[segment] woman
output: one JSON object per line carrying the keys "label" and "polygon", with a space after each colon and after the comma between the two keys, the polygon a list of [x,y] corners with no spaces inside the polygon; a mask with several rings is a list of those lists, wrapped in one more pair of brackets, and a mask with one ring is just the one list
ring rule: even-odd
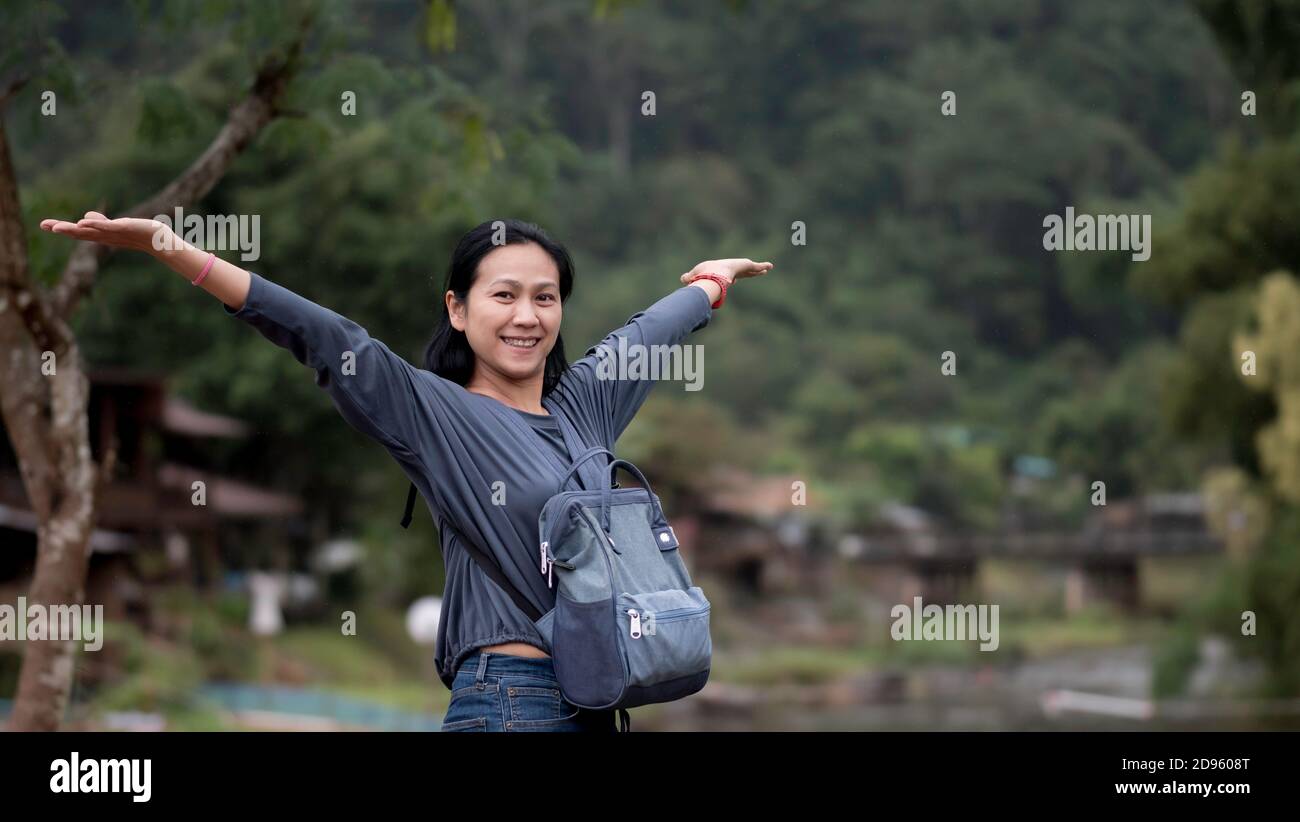
{"label": "woman", "polygon": [[[579,709],[562,698],[545,641],[537,625],[474,560],[471,551],[484,553],[539,614],[554,607],[555,592],[539,572],[537,529],[541,506],[556,493],[573,457],[592,445],[611,450],[654,384],[648,380],[623,379],[616,360],[645,346],[674,344],[706,324],[732,281],[765,273],[773,265],[742,259],[708,260],[680,277],[684,285],[638,314],[571,365],[566,363],[560,333],[563,304],[573,289],[573,269],[568,253],[536,226],[514,220],[485,222],[464,235],[453,253],[444,290],[441,320],[427,349],[424,370],[411,365],[355,323],[276,284],[179,240],[164,223],[88,212],[79,222],[44,220],[40,227],[58,234],[147,252],[222,302],[228,315],[245,321],[317,372],[317,379],[348,423],[385,446],[424,496],[438,524],[447,576],[436,651],[438,675],[453,694],[442,730],[615,731],[614,712]],[[588,459],[565,488],[598,488],[611,482],[606,468]]]}

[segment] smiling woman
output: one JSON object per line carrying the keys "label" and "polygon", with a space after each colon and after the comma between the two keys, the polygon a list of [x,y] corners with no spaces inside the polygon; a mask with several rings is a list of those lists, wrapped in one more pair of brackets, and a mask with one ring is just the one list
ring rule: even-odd
{"label": "smiling woman", "polygon": [[[77,223],[46,219],[41,228],[72,237],[148,252],[224,303],[227,314],[248,324],[316,371],[316,379],[349,424],[384,446],[423,495],[438,524],[446,577],[436,654],[438,677],[453,694],[447,730],[614,730],[614,711],[577,709],[560,698],[547,639],[533,616],[554,609],[556,593],[538,571],[537,538],[541,506],[559,490],[609,488],[609,470],[589,459],[570,469],[577,456],[596,446],[611,451],[655,382],[647,378],[603,379],[598,372],[603,360],[654,346],[674,345],[706,324],[723,297],[723,286],[767,272],[772,264],[740,259],[707,261],[681,276],[685,284],[634,316],[573,364],[567,363],[560,334],[563,304],[573,289],[574,271],[568,253],[535,225],[513,220],[488,221],[467,232],[454,249],[441,299],[443,314],[426,350],[424,368],[412,366],[358,324],[267,279],[182,242],[154,243],[155,234],[169,229],[154,220],[109,219],[93,211]],[[505,695],[483,701],[488,688]]]}

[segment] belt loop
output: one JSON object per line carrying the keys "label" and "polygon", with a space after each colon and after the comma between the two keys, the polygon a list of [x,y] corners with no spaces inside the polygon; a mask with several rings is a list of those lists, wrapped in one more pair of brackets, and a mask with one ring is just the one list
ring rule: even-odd
{"label": "belt loop", "polygon": [[479,657],[479,662],[476,674],[476,686],[479,690],[483,690],[485,686],[485,679],[489,653],[480,652]]}

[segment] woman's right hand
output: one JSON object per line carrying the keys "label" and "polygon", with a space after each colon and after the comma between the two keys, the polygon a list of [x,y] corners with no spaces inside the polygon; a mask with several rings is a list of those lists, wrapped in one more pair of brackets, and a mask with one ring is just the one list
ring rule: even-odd
{"label": "woman's right hand", "polygon": [[756,262],[747,258],[729,258],[727,259],[709,260],[697,264],[692,270],[681,275],[680,279],[683,284],[689,284],[695,275],[702,273],[714,273],[725,277],[729,283],[734,283],[737,279],[760,276],[773,268],[772,262]]}
{"label": "woman's right hand", "polygon": [[156,256],[164,252],[178,247],[179,241],[170,227],[161,221],[141,218],[124,218],[110,219],[100,212],[88,211],[83,218],[75,222],[52,219],[43,220],[40,225],[41,229],[78,239],[101,243],[108,246],[142,251]]}

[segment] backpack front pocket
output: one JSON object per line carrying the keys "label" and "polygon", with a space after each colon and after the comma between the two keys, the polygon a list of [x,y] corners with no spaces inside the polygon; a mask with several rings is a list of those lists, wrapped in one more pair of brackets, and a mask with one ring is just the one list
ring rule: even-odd
{"label": "backpack front pocket", "polygon": [[629,685],[647,687],[708,671],[711,661],[710,604],[700,587],[694,586],[686,590],[676,589],[631,594],[623,591],[619,596],[619,621],[630,670]]}
{"label": "backpack front pocket", "polygon": [[565,699],[579,707],[602,710],[616,704],[625,691],[627,679],[614,613],[615,603],[612,597],[590,602],[577,602],[561,591],[557,593],[552,643],[554,650],[554,669]]}

